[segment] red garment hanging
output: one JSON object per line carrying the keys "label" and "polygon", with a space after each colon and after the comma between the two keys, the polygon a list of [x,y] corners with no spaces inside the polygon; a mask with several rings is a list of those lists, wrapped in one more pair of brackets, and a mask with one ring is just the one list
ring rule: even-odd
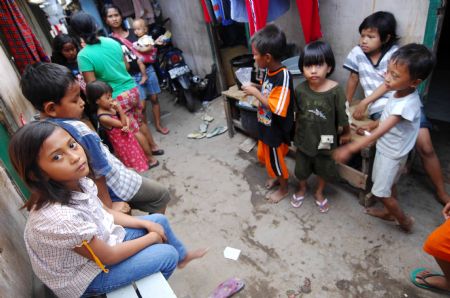
{"label": "red garment hanging", "polygon": [[11,0],[0,1],[0,28],[6,39],[6,43],[14,59],[16,66],[21,74],[27,65],[40,61],[50,62],[50,60],[42,48],[39,42],[36,38],[16,4]]}
{"label": "red garment hanging", "polygon": [[296,0],[299,13],[303,30],[305,42],[307,44],[312,41],[314,41],[322,37],[321,29],[320,24],[320,18],[319,13],[318,0]]}
{"label": "red garment hanging", "polygon": [[255,32],[263,28],[266,24],[268,14],[269,0],[246,0],[247,13],[248,15],[250,35],[252,36]]}
{"label": "red garment hanging", "polygon": [[207,5],[205,1],[206,0],[200,0],[201,2],[202,7],[205,21],[207,23],[211,23],[212,20],[208,10]]}

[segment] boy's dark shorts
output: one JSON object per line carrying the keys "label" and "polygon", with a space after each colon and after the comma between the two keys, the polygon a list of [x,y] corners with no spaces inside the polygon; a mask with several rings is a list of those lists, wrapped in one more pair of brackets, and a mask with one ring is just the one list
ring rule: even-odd
{"label": "boy's dark shorts", "polygon": [[318,154],[313,157],[307,155],[301,151],[297,149],[296,155],[295,176],[300,180],[306,180],[313,173],[327,181],[332,180],[336,180],[338,177],[336,162],[332,159],[331,155],[325,154]]}
{"label": "boy's dark shorts", "polygon": [[431,130],[432,128],[432,124],[428,119],[425,114],[423,107],[421,110],[420,124],[420,128],[427,128]]}

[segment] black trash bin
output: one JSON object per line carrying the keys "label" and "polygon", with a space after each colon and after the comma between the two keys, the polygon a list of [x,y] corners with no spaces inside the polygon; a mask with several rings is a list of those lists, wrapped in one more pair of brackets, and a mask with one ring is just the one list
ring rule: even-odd
{"label": "black trash bin", "polygon": [[240,120],[242,127],[251,137],[256,138],[258,137],[258,131],[257,112],[257,108],[253,106],[244,105],[239,100],[236,104],[236,105],[240,110]]}
{"label": "black trash bin", "polygon": [[252,67],[252,81],[256,80],[255,79],[255,72],[253,55],[251,54],[245,54],[243,55],[237,56],[231,59],[230,62],[232,68],[233,76],[238,87],[240,89],[242,85],[236,77],[236,76],[235,72],[240,68],[248,67]]}

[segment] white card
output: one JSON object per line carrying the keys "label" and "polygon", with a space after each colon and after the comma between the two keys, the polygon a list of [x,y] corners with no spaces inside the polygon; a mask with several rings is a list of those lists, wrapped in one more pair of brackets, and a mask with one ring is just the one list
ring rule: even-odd
{"label": "white card", "polygon": [[226,247],[224,250],[224,257],[229,259],[236,260],[238,259],[240,254],[241,250],[234,248],[230,247]]}

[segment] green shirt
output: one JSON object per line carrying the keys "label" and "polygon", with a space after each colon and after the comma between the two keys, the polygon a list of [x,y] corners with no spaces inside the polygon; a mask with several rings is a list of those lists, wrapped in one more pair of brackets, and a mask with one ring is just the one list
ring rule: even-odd
{"label": "green shirt", "polygon": [[[315,156],[319,153],[326,154],[330,154],[332,149],[336,148],[338,143],[337,134],[338,127],[348,125],[348,118],[345,109],[345,105],[346,97],[342,88],[338,85],[325,92],[316,92],[310,89],[307,80],[297,86],[295,90],[297,105],[296,126],[294,142],[297,148],[309,156]],[[330,145],[331,149],[317,149],[321,140],[322,135],[333,136],[333,143]]]}
{"label": "green shirt", "polygon": [[94,72],[97,79],[106,82],[112,87],[113,91],[112,97],[115,98],[122,93],[137,86],[133,78],[127,72],[123,58],[123,54],[121,46],[118,42],[110,38],[100,37],[99,38],[101,42],[96,44],[88,45],[80,51],[77,57],[78,65],[81,72]]}

